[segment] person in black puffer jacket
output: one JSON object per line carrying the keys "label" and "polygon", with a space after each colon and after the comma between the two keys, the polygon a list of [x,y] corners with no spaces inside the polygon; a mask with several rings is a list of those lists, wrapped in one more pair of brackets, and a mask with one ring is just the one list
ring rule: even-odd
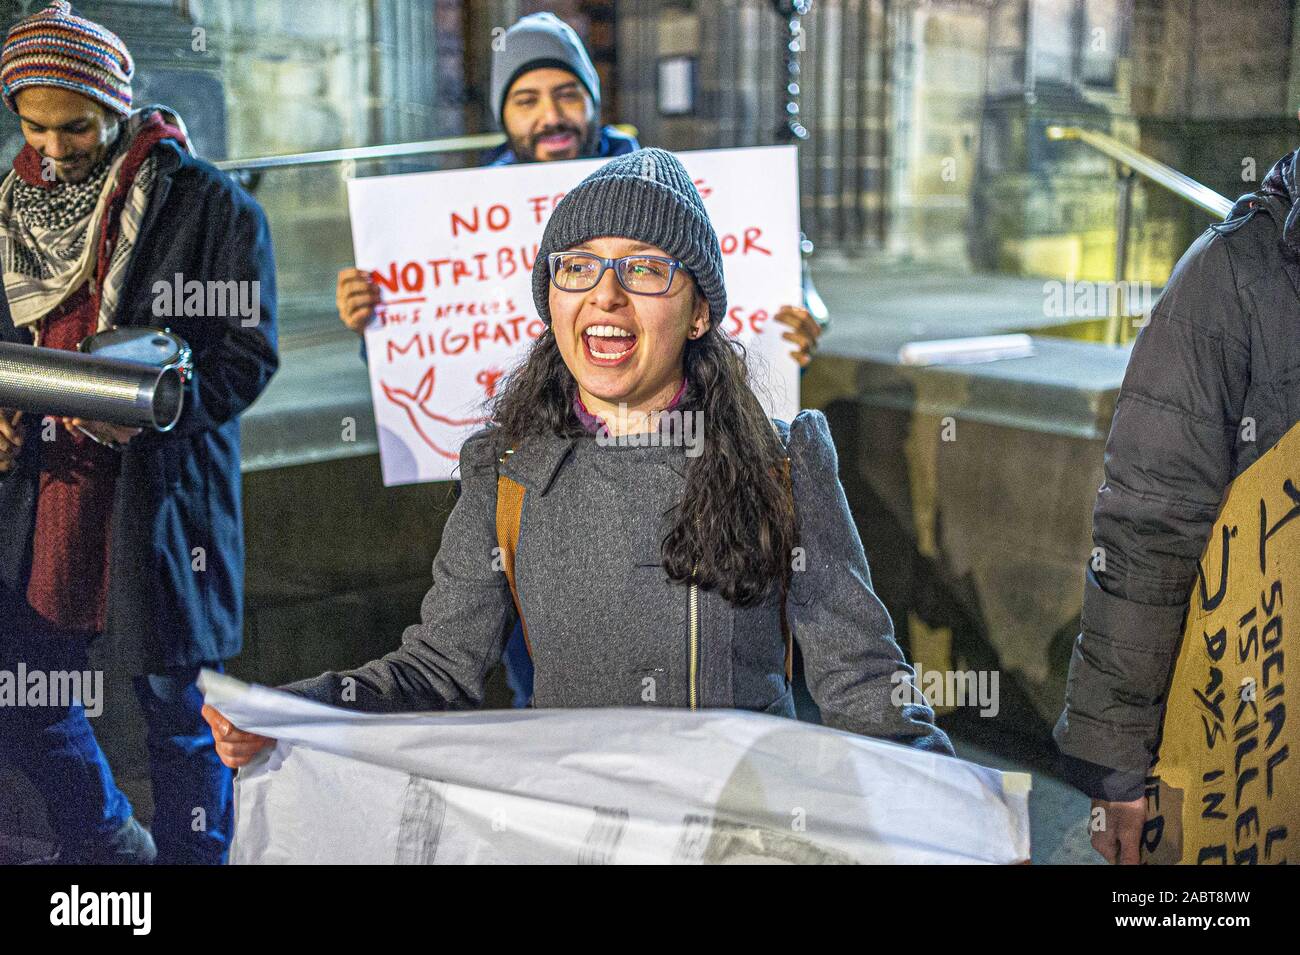
{"label": "person in black puffer jacket", "polygon": [[1167,690],[1198,564],[1228,485],[1281,439],[1300,418],[1300,209],[1297,205],[1296,152],[1275,163],[1257,192],[1240,198],[1225,221],[1206,230],[1185,253],[1135,343],[1119,396],[1105,452],[1104,479],[1094,510],[1093,540],[1105,562],[1091,560],[1086,573],[1081,632],[1073,648],[1064,710],[1054,731],[1066,777],[1105,811],[1105,830],[1093,833],[1092,844],[1109,862],[1136,863],[1145,812],[1143,788],[1157,745]]}

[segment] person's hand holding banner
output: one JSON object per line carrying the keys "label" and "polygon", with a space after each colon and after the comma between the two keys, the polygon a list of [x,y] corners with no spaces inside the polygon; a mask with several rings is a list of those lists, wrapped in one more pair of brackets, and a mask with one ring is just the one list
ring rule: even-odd
{"label": "person's hand holding banner", "polygon": [[274,746],[277,741],[272,738],[240,730],[212,705],[204,704],[201,709],[201,714],[212,730],[216,752],[224,764],[230,768],[238,768],[247,764],[262,750]]}

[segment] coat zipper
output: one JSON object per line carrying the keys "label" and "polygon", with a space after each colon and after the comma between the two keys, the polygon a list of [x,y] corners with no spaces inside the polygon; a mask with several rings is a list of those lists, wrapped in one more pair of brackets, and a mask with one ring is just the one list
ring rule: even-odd
{"label": "coat zipper", "polygon": [[693,710],[698,709],[698,698],[699,628],[698,587],[694,579],[694,567],[688,593],[689,619],[689,708]]}

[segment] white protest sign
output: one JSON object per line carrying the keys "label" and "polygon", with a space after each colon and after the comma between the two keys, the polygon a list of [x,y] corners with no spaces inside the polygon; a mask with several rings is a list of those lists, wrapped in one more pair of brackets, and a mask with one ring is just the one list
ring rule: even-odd
{"label": "white protest sign", "polygon": [[[544,329],[531,298],[531,271],[548,216],[563,194],[608,159],[598,159],[355,179],[347,184],[356,262],[376,277],[384,303],[365,338],[385,486],[455,478],[461,443],[487,422],[486,402]],[[796,148],[782,146],[687,152],[678,154],[700,191],[722,246],[728,305],[723,329],[747,347],[756,392],[770,415],[789,421],[798,412],[798,366],[790,355],[793,345],[781,337],[788,327],[771,320],[782,305],[801,305]]]}
{"label": "white protest sign", "polygon": [[665,707],[361,714],[203,671],[198,682],[207,702],[242,729],[274,738],[278,744],[241,769],[235,781],[235,819],[230,864],[841,864],[1013,864],[1030,859],[1029,775],[997,771],[951,757],[777,716],[727,709],[688,710]]}

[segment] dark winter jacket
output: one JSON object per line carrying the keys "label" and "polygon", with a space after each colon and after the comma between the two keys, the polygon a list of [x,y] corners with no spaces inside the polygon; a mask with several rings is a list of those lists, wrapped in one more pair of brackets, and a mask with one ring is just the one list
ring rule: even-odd
{"label": "dark winter jacket", "polygon": [[1071,659],[1065,708],[1054,731],[1071,780],[1095,799],[1138,799],[1155,750],[1172,667],[1200,558],[1228,484],[1274,445],[1300,418],[1300,207],[1297,203],[1296,153],[1275,164],[1257,193],[1242,197],[1224,222],[1207,230],[1184,254],[1135,344],[1118,399],[1105,454],[1105,478],[1094,509],[1094,553],[1086,573],[1081,630]]}
{"label": "dark winter jacket", "polygon": [[[196,372],[186,388],[183,414],[172,432],[143,432],[123,450],[112,513],[107,629],[128,664],[146,670],[227,659],[241,648],[244,558],[241,504],[239,415],[259,396],[277,368],[275,273],[268,225],[259,204],[215,167],[182,151],[172,140],[158,144],[159,175],[127,273],[114,324],[169,327],[192,345]],[[0,477],[0,599],[22,599],[30,572],[32,535],[41,462],[40,417],[24,416],[24,443],[16,467]],[[245,328],[239,315],[155,316],[155,282],[172,288],[178,273],[183,281],[260,282],[260,315],[255,326]],[[0,340],[31,344],[30,330],[15,328],[0,288]]]}
{"label": "dark winter jacket", "polygon": [[[472,708],[482,704],[485,681],[518,617],[503,567],[495,560],[498,468],[526,488],[515,565],[518,591],[535,663],[534,705],[541,707],[687,706],[737,708],[794,717],[792,690],[785,676],[779,590],[757,606],[739,609],[716,593],[669,581],[661,565],[662,522],[683,493],[686,448],[603,445],[594,438],[531,437],[502,461],[497,432],[490,428],[471,437],[461,449],[462,492],[445,527],[419,624],[406,628],[400,649],[347,673],[333,672],[283,688],[322,702],[367,711],[412,711]],[[807,567],[794,573],[787,605],[789,621],[802,652],[809,689],[828,726],[942,752],[952,752],[947,736],[933,725],[933,712],[912,685],[912,675],[893,637],[891,619],[872,588],[867,562],[838,477],[837,456],[823,414],[808,410],[780,429],[789,449],[800,542]]]}

